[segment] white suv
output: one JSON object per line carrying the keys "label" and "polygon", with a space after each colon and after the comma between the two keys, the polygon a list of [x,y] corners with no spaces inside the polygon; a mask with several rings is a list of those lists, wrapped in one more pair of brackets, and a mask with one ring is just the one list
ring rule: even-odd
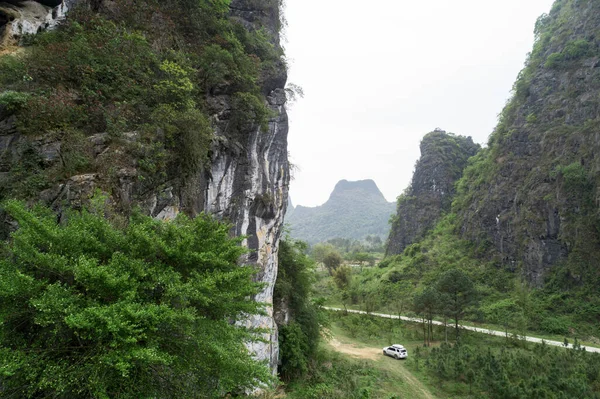
{"label": "white suv", "polygon": [[386,355],[394,357],[396,359],[405,359],[407,356],[407,350],[402,345],[394,344],[394,345],[387,347],[383,348],[383,354]]}

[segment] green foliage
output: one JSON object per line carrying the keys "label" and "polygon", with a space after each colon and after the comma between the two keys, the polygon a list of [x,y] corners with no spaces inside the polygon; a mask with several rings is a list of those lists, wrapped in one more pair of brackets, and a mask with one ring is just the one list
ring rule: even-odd
{"label": "green foliage", "polygon": [[340,398],[357,399],[376,399],[390,398],[389,393],[382,392],[380,385],[389,378],[386,372],[372,366],[371,362],[353,360],[336,353],[324,350],[320,350],[306,379],[293,384],[287,388],[287,399],[336,399]]}
{"label": "green foliage", "polygon": [[281,368],[279,372],[282,379],[286,381],[299,378],[306,374],[308,370],[308,366],[310,358],[314,353],[313,343],[311,343],[299,324],[292,320],[289,324],[279,327],[279,335],[281,363]]}
{"label": "green foliage", "polygon": [[433,340],[432,327],[432,322],[435,315],[439,312],[442,307],[442,298],[440,292],[433,287],[429,287],[421,292],[415,294],[413,300],[413,308],[416,314],[421,315],[423,320],[424,336],[424,342],[426,346],[429,346]]}
{"label": "green foliage", "polygon": [[587,172],[580,162],[575,162],[566,166],[560,167],[556,169],[561,175],[564,180],[564,186],[567,192],[582,192],[582,195],[589,188],[590,184]]}
{"label": "green foliage", "polygon": [[[122,146],[121,137],[137,132],[136,143],[125,148],[129,153],[114,159],[113,169],[130,166],[128,160],[141,153],[148,156],[140,161],[139,180],[150,186],[157,186],[170,179],[185,185],[185,180],[198,173],[206,164],[213,129],[210,116],[214,111],[205,99],[215,94],[231,96],[228,132],[232,142],[245,140],[246,134],[260,126],[265,130],[271,114],[259,87],[266,71],[276,63],[278,71],[285,66],[280,61],[282,50],[272,44],[272,36],[257,22],[258,29],[251,31],[229,17],[229,0],[178,0],[167,2],[152,0],[141,2],[116,0],[110,9],[102,8],[98,13],[82,7],[71,10],[69,19],[56,30],[33,36],[24,51],[17,54],[0,56],[0,80],[5,91],[0,97],[0,105],[12,113],[17,113],[19,131],[26,135],[50,135],[64,141],[83,142],[89,135],[108,132],[112,141]],[[92,162],[80,145],[72,147],[69,165],[52,165],[50,174],[66,178],[74,173],[95,172],[107,168],[105,164]],[[278,3],[264,3],[261,9],[278,12]],[[8,195],[23,196],[13,190]],[[11,173],[10,180],[16,180],[16,173]]]}
{"label": "green foliage", "polygon": [[231,122],[236,131],[242,132],[246,132],[254,126],[259,125],[263,131],[267,129],[268,124],[268,120],[271,115],[271,113],[265,105],[264,101],[252,93],[244,92],[236,92],[233,97],[233,111],[234,111]]}
{"label": "green foliage", "polygon": [[550,54],[547,59],[544,65],[547,68],[558,68],[566,64],[567,61],[575,61],[595,54],[594,50],[596,46],[585,39],[576,39],[578,40],[571,41],[566,44],[562,51]]}
{"label": "green foliage", "polygon": [[5,91],[0,94],[0,106],[4,107],[4,109],[10,113],[13,113],[21,109],[27,102],[29,98],[29,94],[21,92],[9,91]]}
{"label": "green foliage", "polygon": [[451,269],[442,274],[437,282],[437,290],[444,296],[443,300],[448,308],[448,314],[455,320],[457,339],[459,331],[458,327],[459,321],[463,318],[467,308],[473,304],[476,298],[476,291],[473,283],[467,274],[459,269]]}
{"label": "green foliage", "polygon": [[333,278],[336,285],[339,290],[342,291],[349,289],[351,285],[352,281],[352,269],[348,266],[344,265],[337,268],[333,273]]}
{"label": "green foliage", "polygon": [[331,275],[338,269],[342,263],[343,259],[340,254],[336,251],[332,251],[328,253],[327,253],[323,259],[323,262],[325,266]]}
{"label": "green foliage", "polygon": [[0,57],[0,84],[4,87],[8,85],[13,84],[18,82],[27,81],[31,79],[26,73],[26,69],[25,64],[21,58],[21,57],[12,55],[14,56],[4,56]]}
{"label": "green foliage", "polygon": [[575,349],[568,350],[540,345],[534,345],[532,349],[508,348],[504,347],[491,349],[488,345],[453,345],[443,344],[438,348],[432,349],[425,361],[429,373],[444,382],[454,381],[454,383],[469,385],[469,391],[473,391],[474,397],[495,399],[506,398],[597,398],[600,393],[597,383],[597,378],[600,367],[600,358],[597,354]]}
{"label": "green foliage", "polygon": [[0,263],[0,352],[3,394],[11,396],[29,398],[50,396],[60,398],[118,397],[122,398],[165,397],[211,398],[271,381],[267,367],[253,359],[243,343],[258,340],[257,331],[239,327],[235,322],[262,311],[262,305],[248,299],[259,291],[259,285],[252,282],[254,268],[238,265],[237,261],[243,250],[234,239],[229,238],[229,228],[204,215],[192,220],[181,215],[171,223],[165,223],[135,214],[126,227],[118,228],[103,217],[104,208],[96,205],[92,211],[68,212],[63,223],[57,224],[56,217],[50,210],[38,207],[31,211],[19,202],[10,201],[4,208],[20,225],[4,249],[4,255]]}
{"label": "green foliage", "polygon": [[[288,324],[279,326],[280,357],[281,363],[279,371],[281,377],[285,382],[301,378],[307,373],[310,361],[315,357],[317,348],[320,341],[320,326],[326,323],[318,305],[311,301],[312,286],[315,279],[313,261],[305,254],[306,244],[288,239],[284,239],[280,243],[278,255],[279,267],[274,292],[274,300],[276,311],[287,311],[290,320]],[[283,310],[278,308],[284,306]]]}

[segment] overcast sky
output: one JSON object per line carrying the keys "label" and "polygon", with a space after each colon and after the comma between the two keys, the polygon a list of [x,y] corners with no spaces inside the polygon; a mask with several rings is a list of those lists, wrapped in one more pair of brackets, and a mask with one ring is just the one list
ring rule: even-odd
{"label": "overcast sky", "polygon": [[496,123],[498,114],[509,97],[511,87],[533,44],[533,30],[537,17],[551,8],[552,0],[286,0],[285,16],[288,22],[284,44],[289,62],[289,81],[302,87],[306,96],[290,107],[289,151],[294,168],[290,194],[294,205],[315,206],[325,203],[337,180],[374,179],[388,201],[394,201],[410,183],[415,163],[420,156],[419,143],[423,135],[436,128],[472,137],[477,143],[485,143]]}

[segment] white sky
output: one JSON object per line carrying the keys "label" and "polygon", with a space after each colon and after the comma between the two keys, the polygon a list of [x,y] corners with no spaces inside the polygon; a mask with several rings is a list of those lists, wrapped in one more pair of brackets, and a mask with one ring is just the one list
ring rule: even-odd
{"label": "white sky", "polygon": [[286,0],[285,16],[288,22],[284,45],[289,62],[289,81],[304,88],[305,97],[290,107],[289,149],[292,163],[296,166],[291,184],[290,194],[294,205],[315,206],[325,203],[337,180],[373,179],[389,201],[393,201],[410,184],[415,162],[420,156],[419,143],[423,135],[438,127],[447,131],[472,137],[477,143],[485,143],[496,123],[498,114],[509,97],[511,87],[533,45],[533,29],[538,16],[550,10],[553,0]]}

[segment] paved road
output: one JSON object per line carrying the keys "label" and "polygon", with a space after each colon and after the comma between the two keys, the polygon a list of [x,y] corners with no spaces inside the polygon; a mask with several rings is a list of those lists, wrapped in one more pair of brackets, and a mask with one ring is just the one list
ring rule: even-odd
{"label": "paved road", "polygon": [[[460,328],[480,333],[497,336],[504,336],[506,335],[504,331],[493,330],[469,326],[459,325]],[[548,345],[557,346],[565,348],[564,343],[559,341],[547,340],[534,337],[524,336],[519,336],[519,338],[527,341],[541,344],[543,342]],[[377,313],[371,312],[370,315],[385,318],[396,319],[400,318],[401,320],[420,323],[423,319],[387,314]],[[589,352],[593,352],[600,353],[600,348],[582,346],[582,348]],[[367,314],[365,311],[347,309],[348,313]],[[328,307],[324,307],[325,309],[337,311],[342,311],[345,309]],[[438,325],[443,325],[443,323],[438,321],[433,321],[433,324]],[[572,344],[568,344],[567,348],[572,348]]]}

